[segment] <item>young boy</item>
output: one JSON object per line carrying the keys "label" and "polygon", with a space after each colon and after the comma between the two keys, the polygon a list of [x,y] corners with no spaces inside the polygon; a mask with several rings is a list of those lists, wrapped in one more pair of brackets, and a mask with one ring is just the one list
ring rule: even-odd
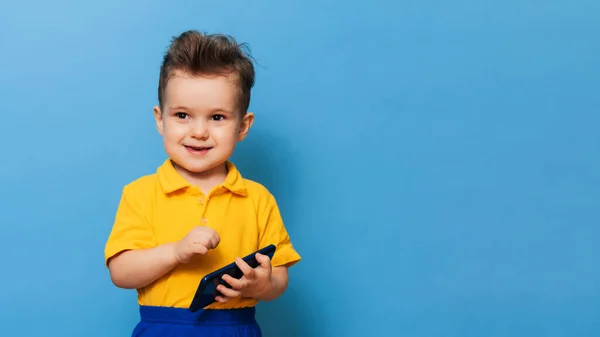
{"label": "young boy", "polygon": [[[137,289],[141,320],[134,330],[133,336],[262,336],[254,315],[256,302],[277,299],[285,290],[288,283],[288,268],[300,260],[299,254],[294,250],[274,198],[267,189],[258,183],[243,178],[229,159],[237,143],[245,138],[254,120],[254,115],[247,111],[255,75],[252,63],[234,39],[221,35],[205,35],[195,31],[188,31],[175,38],[164,57],[160,72],[158,91],[158,105],[154,109],[157,129],[162,137],[168,158],[153,174],[141,177],[124,187],[112,230],[105,247],[105,257],[112,282],[120,288]],[[223,295],[205,309],[192,314],[188,309],[202,276],[232,262],[236,262],[245,275],[238,280],[227,276],[222,277],[231,287],[218,286]],[[257,253],[258,267],[253,269],[240,258],[273,243],[277,249],[272,259]]]}

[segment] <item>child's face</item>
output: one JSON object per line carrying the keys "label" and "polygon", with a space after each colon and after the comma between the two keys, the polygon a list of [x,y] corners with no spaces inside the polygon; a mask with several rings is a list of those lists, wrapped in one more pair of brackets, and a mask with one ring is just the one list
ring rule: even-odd
{"label": "child's face", "polygon": [[154,112],[158,130],[163,137],[164,146],[169,157],[179,166],[191,174],[206,173],[220,169],[233,153],[237,142],[244,139],[253,121],[253,113],[248,113],[243,116],[237,110],[237,102],[239,91],[234,76],[212,76],[208,77],[198,76],[192,76],[177,70],[169,80],[164,95],[164,106],[162,112],[159,107],[155,107]]}

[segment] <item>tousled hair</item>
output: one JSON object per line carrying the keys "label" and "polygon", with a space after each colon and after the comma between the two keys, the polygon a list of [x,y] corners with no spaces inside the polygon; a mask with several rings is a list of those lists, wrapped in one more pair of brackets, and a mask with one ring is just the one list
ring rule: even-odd
{"label": "tousled hair", "polygon": [[251,92],[255,79],[255,71],[247,45],[238,43],[232,36],[221,34],[207,34],[193,30],[189,30],[174,38],[164,56],[160,71],[158,91],[159,106],[163,109],[165,91],[169,80],[175,71],[179,70],[194,76],[201,75],[225,75],[235,74],[239,89],[238,104],[239,111],[243,114],[247,112],[250,102]]}

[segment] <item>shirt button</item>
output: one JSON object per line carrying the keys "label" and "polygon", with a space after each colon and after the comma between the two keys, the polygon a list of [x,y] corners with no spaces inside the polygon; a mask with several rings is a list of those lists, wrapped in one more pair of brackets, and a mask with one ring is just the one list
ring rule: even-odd
{"label": "shirt button", "polygon": [[201,221],[203,225],[204,224],[207,224],[208,223],[208,219],[206,217],[202,217]]}
{"label": "shirt button", "polygon": [[203,197],[199,197],[198,200],[201,205],[204,205],[205,201]]}

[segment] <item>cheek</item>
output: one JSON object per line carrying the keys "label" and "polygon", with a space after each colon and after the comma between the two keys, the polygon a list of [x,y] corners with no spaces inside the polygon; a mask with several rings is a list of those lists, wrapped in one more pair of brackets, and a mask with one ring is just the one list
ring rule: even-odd
{"label": "cheek", "polygon": [[188,129],[186,125],[184,124],[175,123],[171,122],[172,123],[166,123],[164,126],[164,137],[169,139],[172,140],[176,140],[180,139],[184,137],[188,134]]}
{"label": "cheek", "polygon": [[226,127],[216,128],[212,133],[213,137],[219,140],[220,142],[225,143],[235,142],[237,138],[237,132],[235,127],[232,127],[228,126]]}

